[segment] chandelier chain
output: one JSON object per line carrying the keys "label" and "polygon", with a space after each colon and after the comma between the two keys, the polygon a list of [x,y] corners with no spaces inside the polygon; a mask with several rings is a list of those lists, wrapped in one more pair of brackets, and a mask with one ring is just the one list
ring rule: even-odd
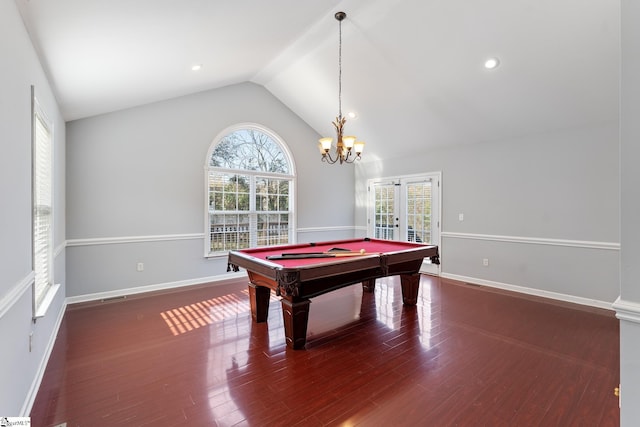
{"label": "chandelier chain", "polygon": [[341,102],[342,82],[342,50],[342,20],[339,20],[339,56],[338,61],[339,93],[339,118],[342,118]]}

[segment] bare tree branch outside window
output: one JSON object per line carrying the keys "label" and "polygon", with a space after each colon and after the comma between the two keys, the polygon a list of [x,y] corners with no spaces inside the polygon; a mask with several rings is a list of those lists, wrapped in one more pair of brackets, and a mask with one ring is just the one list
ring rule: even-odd
{"label": "bare tree branch outside window", "polygon": [[267,135],[259,131],[250,129],[243,129],[232,133],[224,137],[217,146],[212,154],[210,162],[210,166],[234,169],[280,173],[289,173],[289,166],[280,146]]}

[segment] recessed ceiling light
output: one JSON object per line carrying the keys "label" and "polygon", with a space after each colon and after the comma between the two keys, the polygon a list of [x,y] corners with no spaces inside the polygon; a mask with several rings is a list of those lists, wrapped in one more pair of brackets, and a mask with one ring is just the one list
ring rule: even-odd
{"label": "recessed ceiling light", "polygon": [[202,69],[202,64],[196,64],[191,67],[192,71],[198,71]]}
{"label": "recessed ceiling light", "polygon": [[487,59],[484,64],[484,67],[487,69],[494,69],[498,67],[500,63],[499,59],[497,57],[494,57]]}
{"label": "recessed ceiling light", "polygon": [[351,119],[357,119],[358,116],[356,112],[352,111],[351,111],[347,113],[348,117]]}

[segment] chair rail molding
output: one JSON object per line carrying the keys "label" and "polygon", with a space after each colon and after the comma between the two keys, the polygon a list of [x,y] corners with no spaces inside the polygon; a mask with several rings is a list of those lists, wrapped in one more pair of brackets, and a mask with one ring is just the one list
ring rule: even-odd
{"label": "chair rail molding", "polygon": [[137,236],[107,237],[95,238],[73,239],[68,239],[66,247],[102,245],[119,244],[134,243],[151,242],[166,241],[189,240],[205,239],[204,233],[187,233],[183,234],[159,235]]}
{"label": "chair rail molding", "polygon": [[7,293],[0,298],[0,320],[12,307],[22,296],[26,291],[30,289],[35,280],[35,272],[31,271],[22,279],[18,283],[11,287]]}
{"label": "chair rail molding", "polygon": [[620,251],[620,243],[612,242],[584,241],[578,240],[543,238],[515,236],[482,234],[451,232],[441,232],[441,238],[449,238],[473,240],[478,240],[527,244],[561,246],[579,248],[598,249]]}
{"label": "chair rail molding", "polygon": [[627,301],[622,299],[621,297],[617,297],[619,298],[613,303],[612,307],[616,312],[616,316],[618,319],[636,323],[640,323],[640,302]]}

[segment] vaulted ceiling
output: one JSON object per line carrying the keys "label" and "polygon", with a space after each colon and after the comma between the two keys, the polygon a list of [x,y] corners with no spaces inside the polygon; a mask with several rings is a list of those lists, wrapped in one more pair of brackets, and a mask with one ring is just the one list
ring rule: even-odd
{"label": "vaulted ceiling", "polygon": [[[183,0],[16,0],[67,121],[250,80],[265,87],[322,135],[333,136],[332,121],[338,113],[338,24],[333,14],[339,10],[348,13],[343,25],[342,112],[355,111],[358,118],[347,120],[346,131],[367,141],[366,154],[375,158],[394,156],[398,147],[419,152],[441,145],[481,142],[614,122],[618,119],[620,5],[612,0]],[[501,66],[491,71],[482,65],[490,57],[499,57]],[[197,72],[190,69],[197,63],[203,67]]]}

